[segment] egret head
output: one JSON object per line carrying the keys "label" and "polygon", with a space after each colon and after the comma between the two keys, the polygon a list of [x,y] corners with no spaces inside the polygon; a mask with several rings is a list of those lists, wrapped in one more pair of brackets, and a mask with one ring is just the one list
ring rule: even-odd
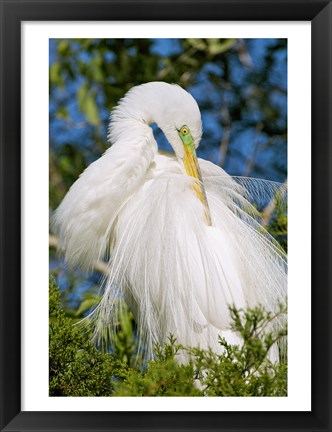
{"label": "egret head", "polygon": [[117,140],[118,132],[122,130],[121,126],[122,120],[138,120],[149,125],[155,122],[163,132],[179,159],[183,159],[185,154],[182,141],[178,133],[185,124],[187,126],[193,139],[194,147],[197,148],[201,139],[202,131],[201,115],[196,101],[189,93],[177,85],[160,82],[152,82],[133,87],[124,97],[112,113],[109,137],[113,143]]}
{"label": "egret head", "polygon": [[[193,146],[196,150],[200,142],[202,134],[202,124],[200,111],[196,101],[189,93],[177,85],[162,83],[150,83],[159,85],[160,99],[158,105],[158,109],[153,113],[154,120],[163,131],[178,158],[182,160],[185,156],[184,142],[183,137],[186,141],[190,138]],[[186,126],[187,135],[178,133]]]}
{"label": "egret head", "polygon": [[201,174],[196,155],[196,148],[198,147],[202,134],[202,124],[200,111],[196,101],[189,93],[177,85],[160,82],[152,82],[137,86],[131,89],[120,102],[113,115],[113,126],[110,134],[110,138],[114,137],[116,140],[116,126],[117,120],[137,120],[146,124],[156,123],[166,136],[186,174],[197,180],[193,188],[206,209],[207,221],[211,225],[211,220]]}

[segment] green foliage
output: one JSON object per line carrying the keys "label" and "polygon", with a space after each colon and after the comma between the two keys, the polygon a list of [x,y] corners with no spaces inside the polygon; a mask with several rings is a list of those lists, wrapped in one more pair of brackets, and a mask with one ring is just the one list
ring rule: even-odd
{"label": "green foliage", "polygon": [[271,219],[270,223],[268,227],[268,230],[273,237],[275,238],[287,254],[288,249],[287,244],[288,244],[287,239],[288,221],[288,217],[286,212],[284,212],[276,211]]}
{"label": "green foliage", "polygon": [[268,232],[275,238],[283,250],[287,253],[288,249],[288,239],[287,235],[288,231],[288,221],[287,202],[287,198],[282,197],[280,193],[275,195],[273,205],[273,210],[269,216],[269,222],[267,228]]}
{"label": "green foliage", "polygon": [[[287,366],[284,361],[273,365],[268,358],[268,353],[273,343],[280,341],[285,337],[285,331],[275,331],[269,328],[275,317],[261,308],[251,309],[244,311],[231,308],[233,323],[232,328],[243,338],[242,345],[229,345],[223,338],[219,341],[224,350],[219,354],[195,348],[188,348],[178,345],[171,335],[167,344],[156,346],[154,360],[144,361],[137,353],[134,324],[130,312],[124,307],[119,326],[119,330],[115,338],[116,344],[112,353],[102,353],[94,347],[80,327],[73,325],[73,320],[60,308],[60,293],[51,277],[49,289],[50,336],[49,387],[49,396],[283,396],[287,395]],[[284,315],[287,311],[281,306],[278,315]]]}
{"label": "green foliage", "polygon": [[260,307],[253,309],[241,310],[231,307],[230,309],[233,322],[231,328],[239,334],[244,342],[240,345],[230,345],[223,337],[219,342],[224,349],[220,356],[210,351],[206,352],[197,349],[193,350],[196,360],[197,369],[199,373],[201,384],[205,386],[205,395],[212,396],[287,396],[287,365],[283,360],[276,364],[270,361],[268,356],[273,346],[278,348],[278,343],[283,344],[286,333],[286,328],[279,330],[274,330],[270,328],[277,316],[286,314],[286,309],[280,305],[280,309],[276,315],[266,312]]}
{"label": "green foliage", "polygon": [[124,303],[122,301],[120,310],[118,327],[116,333],[112,335],[113,345],[113,355],[127,365],[132,367],[137,366],[141,364],[141,358],[137,355],[138,347],[138,342],[137,337],[135,333],[135,326],[133,316]]}
{"label": "green foliage", "polygon": [[115,386],[117,396],[204,396],[204,392],[198,389],[195,383],[195,371],[193,361],[186,364],[181,364],[176,358],[181,347],[176,344],[176,340],[170,337],[169,343],[156,347],[156,351],[155,360],[148,361],[144,369],[132,369],[125,380],[117,382]]}
{"label": "green foliage", "polygon": [[116,375],[121,369],[121,365],[111,356],[98,352],[82,333],[80,329],[74,326],[72,321],[66,316],[64,312],[59,306],[60,294],[53,280],[51,278],[49,288],[49,396],[105,396],[112,392],[112,377]]}

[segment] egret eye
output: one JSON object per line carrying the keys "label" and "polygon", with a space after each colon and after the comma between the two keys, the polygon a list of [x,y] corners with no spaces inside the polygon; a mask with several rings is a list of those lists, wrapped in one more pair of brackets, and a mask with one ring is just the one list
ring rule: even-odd
{"label": "egret eye", "polygon": [[184,126],[184,127],[181,128],[181,134],[183,135],[187,135],[189,133],[189,129],[188,128]]}

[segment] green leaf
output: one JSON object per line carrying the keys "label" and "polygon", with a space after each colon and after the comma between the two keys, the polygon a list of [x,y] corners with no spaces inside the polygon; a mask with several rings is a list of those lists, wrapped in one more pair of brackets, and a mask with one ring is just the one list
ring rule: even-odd
{"label": "green leaf", "polygon": [[103,60],[101,55],[96,55],[91,62],[90,67],[91,65],[91,71],[93,76],[93,80],[96,82],[103,83],[105,79],[105,74],[103,68]]}
{"label": "green leaf", "polygon": [[81,86],[77,92],[77,99],[79,108],[86,117],[90,123],[96,126],[100,124],[100,119],[98,109],[96,102],[96,95],[95,91],[89,89],[86,82],[81,85]]}
{"label": "green leaf", "polygon": [[70,45],[69,41],[63,40],[62,40],[58,43],[57,48],[57,50],[59,54],[59,55],[64,56],[68,55],[70,52]]}
{"label": "green leaf", "polygon": [[123,307],[120,316],[120,321],[121,327],[125,334],[132,338],[133,335],[133,330],[132,326],[131,315],[126,307]]}
{"label": "green leaf", "polygon": [[76,312],[76,316],[79,316],[83,313],[87,311],[88,311],[95,306],[98,298],[97,296],[91,296],[83,301],[80,306],[77,310]]}
{"label": "green leaf", "polygon": [[50,84],[53,85],[61,85],[63,80],[62,81],[61,70],[61,66],[59,62],[55,62],[50,66],[49,73]]}
{"label": "green leaf", "polygon": [[57,110],[56,114],[55,114],[58,119],[67,119],[68,117],[68,111],[67,107],[63,106],[61,107]]}
{"label": "green leaf", "polygon": [[206,42],[202,39],[191,38],[187,39],[188,43],[194,48],[202,51],[206,49]]}
{"label": "green leaf", "polygon": [[184,63],[188,65],[193,67],[197,67],[199,63],[198,60],[193,57],[186,56],[184,59]]}
{"label": "green leaf", "polygon": [[84,103],[88,90],[88,86],[86,82],[84,82],[81,86],[77,92],[77,99],[79,108],[83,113],[83,107]]}
{"label": "green leaf", "polygon": [[226,39],[222,40],[218,39],[212,38],[208,40],[208,50],[210,54],[211,55],[215,55],[220,54],[227,51],[234,45],[235,41],[235,39]]}
{"label": "green leaf", "polygon": [[90,123],[97,126],[100,122],[99,114],[96,102],[96,97],[95,92],[89,92],[86,96],[84,105],[83,106],[83,112],[86,116]]}

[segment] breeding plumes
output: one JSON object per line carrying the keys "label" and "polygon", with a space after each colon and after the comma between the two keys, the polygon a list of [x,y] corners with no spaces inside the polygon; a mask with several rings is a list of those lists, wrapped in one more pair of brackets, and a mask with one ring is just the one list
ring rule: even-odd
{"label": "breeding plumes", "polygon": [[[279,301],[285,301],[287,286],[287,272],[286,255],[279,245],[263,227],[260,212],[249,202],[248,179],[234,179],[219,167],[210,162],[196,157],[196,150],[201,139],[202,127],[200,111],[194,98],[179,86],[158,82],[152,82],[132,88],[119,103],[112,113],[109,134],[111,146],[100,159],[90,165],[73,185],[54,215],[54,224],[59,236],[59,244],[69,264],[91,270],[96,261],[107,260],[107,271],[102,284],[102,300],[90,316],[94,324],[94,336],[97,340],[117,323],[119,298],[124,298],[133,313],[139,329],[141,348],[151,354],[155,343],[164,342],[171,333],[185,346],[198,346],[219,351],[218,333],[231,342],[237,339],[229,330],[230,321],[229,304],[238,308],[253,307],[259,304],[273,312],[277,311]],[[157,123],[174,149],[174,155],[160,154],[153,133],[151,123]],[[278,188],[268,182],[256,181],[253,190],[258,195]]]}

